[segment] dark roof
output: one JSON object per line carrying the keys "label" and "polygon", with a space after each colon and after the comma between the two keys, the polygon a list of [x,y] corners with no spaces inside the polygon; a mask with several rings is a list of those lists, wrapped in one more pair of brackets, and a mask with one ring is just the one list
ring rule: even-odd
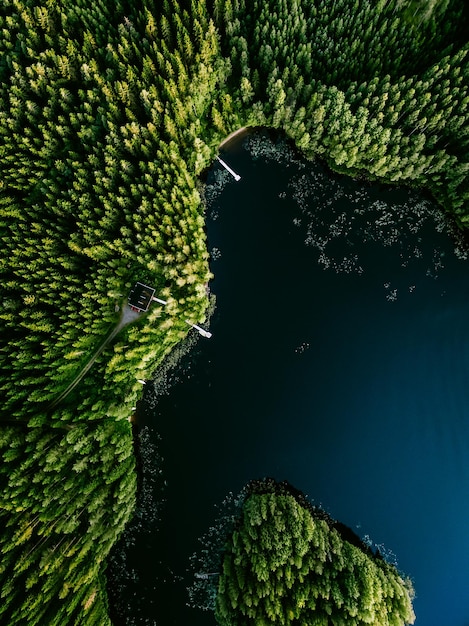
{"label": "dark roof", "polygon": [[131,290],[129,296],[128,301],[128,305],[142,312],[147,311],[149,307],[155,292],[155,289],[152,288],[139,282],[137,282]]}

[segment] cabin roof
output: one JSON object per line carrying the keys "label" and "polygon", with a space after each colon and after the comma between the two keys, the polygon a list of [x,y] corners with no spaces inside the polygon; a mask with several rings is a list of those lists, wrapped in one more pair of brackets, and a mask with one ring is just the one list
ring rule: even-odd
{"label": "cabin roof", "polygon": [[156,290],[140,282],[137,282],[131,290],[129,294],[128,302],[129,306],[139,311],[143,312],[147,311],[149,307]]}

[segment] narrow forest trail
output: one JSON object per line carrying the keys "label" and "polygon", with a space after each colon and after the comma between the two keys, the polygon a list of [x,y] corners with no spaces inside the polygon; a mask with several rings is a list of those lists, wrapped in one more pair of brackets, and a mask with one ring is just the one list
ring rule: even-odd
{"label": "narrow forest trail", "polygon": [[122,307],[120,318],[115,326],[95,351],[85,365],[60,395],[49,405],[48,410],[54,409],[63,401],[67,398],[67,397],[79,383],[91,368],[98,357],[124,327],[133,322],[139,317],[139,313],[133,310],[126,304]]}

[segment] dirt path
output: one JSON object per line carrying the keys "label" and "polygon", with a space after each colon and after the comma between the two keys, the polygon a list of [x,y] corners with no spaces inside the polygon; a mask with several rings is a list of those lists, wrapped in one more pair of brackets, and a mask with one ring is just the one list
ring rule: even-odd
{"label": "dirt path", "polygon": [[49,405],[47,410],[51,410],[57,407],[71,392],[78,384],[91,368],[96,360],[103,351],[112,341],[115,337],[124,327],[133,322],[139,317],[139,313],[135,312],[126,304],[125,304],[122,309],[119,320],[114,328],[96,350],[82,369],[75,377],[63,392]]}

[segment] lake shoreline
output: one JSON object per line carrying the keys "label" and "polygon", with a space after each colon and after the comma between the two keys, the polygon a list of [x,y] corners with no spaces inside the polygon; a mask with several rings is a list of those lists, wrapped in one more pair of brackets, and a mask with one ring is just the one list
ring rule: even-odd
{"label": "lake shoreline", "polygon": [[254,127],[244,126],[231,133],[219,144],[218,149],[225,148],[235,139],[243,137],[253,131]]}

